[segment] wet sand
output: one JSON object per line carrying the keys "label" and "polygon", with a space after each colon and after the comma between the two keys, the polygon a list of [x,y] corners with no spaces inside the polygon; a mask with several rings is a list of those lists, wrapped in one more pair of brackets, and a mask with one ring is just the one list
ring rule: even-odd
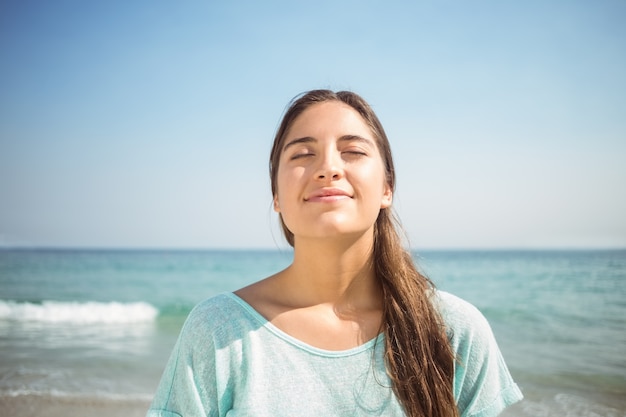
{"label": "wet sand", "polygon": [[0,415],[4,417],[107,417],[115,416],[120,417],[145,417],[150,402],[140,401],[107,401],[57,398],[45,397],[33,395],[18,395],[20,396],[4,397],[0,398]]}

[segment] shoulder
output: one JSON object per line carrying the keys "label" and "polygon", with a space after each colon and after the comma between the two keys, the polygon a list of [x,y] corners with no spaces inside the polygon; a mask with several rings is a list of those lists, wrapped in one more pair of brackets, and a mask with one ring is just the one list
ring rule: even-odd
{"label": "shoulder", "polygon": [[486,318],[474,305],[454,295],[437,290],[434,297],[435,303],[441,315],[451,345],[456,357],[457,373],[462,370],[464,375],[469,374],[478,374],[484,371],[485,367],[491,367],[494,363],[496,367],[505,366],[491,328]]}
{"label": "shoulder", "polygon": [[186,325],[201,325],[210,322],[221,322],[220,318],[223,318],[232,314],[233,310],[237,310],[237,306],[229,293],[223,293],[207,299],[199,303],[192,309],[187,318]]}
{"label": "shoulder", "polygon": [[440,314],[450,338],[454,341],[460,341],[460,339],[475,338],[482,338],[493,339],[492,331],[486,318],[474,305],[459,297],[444,291],[436,290],[432,296],[433,304]]}
{"label": "shoulder", "polygon": [[477,366],[482,362],[487,362],[501,356],[496,340],[491,327],[484,315],[474,305],[463,299],[452,294],[442,291],[435,291],[433,301],[441,316],[450,342],[458,361],[468,367]]}
{"label": "shoulder", "polygon": [[229,409],[232,405],[232,396],[229,390],[230,370],[239,366],[236,343],[240,335],[245,331],[246,315],[245,311],[237,302],[232,294],[224,293],[208,299],[197,304],[188,315],[162,377],[148,415],[163,416],[217,415],[216,409]]}
{"label": "shoulder", "polygon": [[432,297],[435,306],[443,316],[456,321],[456,320],[461,321],[478,316],[482,317],[482,313],[472,304],[465,300],[453,294],[440,290],[434,290]]}
{"label": "shoulder", "polygon": [[201,302],[195,306],[189,314],[185,322],[181,331],[181,340],[202,338],[216,340],[227,338],[248,330],[252,327],[258,327],[257,321],[233,293],[222,293]]}
{"label": "shoulder", "polygon": [[474,306],[468,302],[454,295],[441,291],[435,291],[432,297],[434,304],[440,313],[456,358],[455,363],[454,392],[457,403],[462,416],[489,417],[498,415],[504,408],[522,398],[521,393],[511,377],[498,346],[490,326],[483,314]]}

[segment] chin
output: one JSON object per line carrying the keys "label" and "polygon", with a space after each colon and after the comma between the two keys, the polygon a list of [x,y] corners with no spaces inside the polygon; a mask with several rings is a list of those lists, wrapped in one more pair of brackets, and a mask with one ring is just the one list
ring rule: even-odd
{"label": "chin", "polygon": [[329,228],[327,227],[316,229],[311,235],[312,238],[321,239],[337,240],[350,239],[358,239],[369,233],[373,236],[373,227],[366,228],[360,227],[350,227],[346,225]]}
{"label": "chin", "polygon": [[370,222],[354,221],[354,215],[341,214],[335,213],[326,213],[326,215],[312,219],[308,222],[299,223],[305,227],[295,228],[290,228],[296,237],[300,237],[304,239],[334,239],[359,238],[368,233],[373,234],[375,219]]}

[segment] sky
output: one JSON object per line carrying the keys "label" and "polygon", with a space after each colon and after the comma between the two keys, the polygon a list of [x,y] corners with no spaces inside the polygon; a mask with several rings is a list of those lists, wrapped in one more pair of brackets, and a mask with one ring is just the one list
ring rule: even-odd
{"label": "sky", "polygon": [[626,248],[626,1],[317,1],[103,1],[0,1],[0,247],[139,248],[273,248],[285,246],[270,201],[268,158],[273,136],[286,105],[297,94],[314,88],[349,89],[363,96],[375,109],[390,138],[398,176],[394,205],[412,248],[466,249]]}

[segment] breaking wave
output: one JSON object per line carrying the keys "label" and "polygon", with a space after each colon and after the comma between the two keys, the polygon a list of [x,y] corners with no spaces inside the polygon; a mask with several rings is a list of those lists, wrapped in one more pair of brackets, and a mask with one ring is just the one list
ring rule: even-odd
{"label": "breaking wave", "polygon": [[154,306],[144,302],[121,303],[117,302],[70,302],[44,301],[40,303],[22,302],[0,300],[0,320],[16,322],[65,323],[88,324],[103,323],[108,324],[150,322],[155,320],[159,312]]}

